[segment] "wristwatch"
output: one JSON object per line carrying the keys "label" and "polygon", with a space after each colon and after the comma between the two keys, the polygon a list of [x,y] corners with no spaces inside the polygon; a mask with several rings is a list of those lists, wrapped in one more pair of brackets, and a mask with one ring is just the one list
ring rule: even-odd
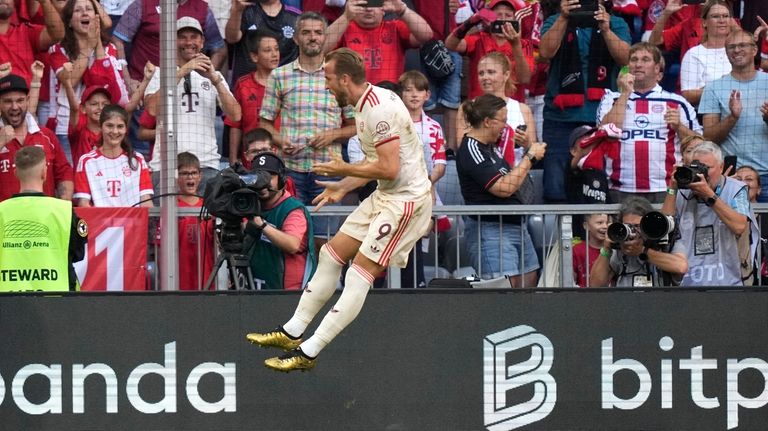
{"label": "wristwatch", "polygon": [[526,159],[527,157],[531,163],[534,164],[537,162],[537,159],[532,153],[528,152],[525,155]]}
{"label": "wristwatch", "polygon": [[719,197],[717,194],[714,194],[714,195],[708,198],[706,198],[705,203],[706,206],[711,207],[713,206]]}
{"label": "wristwatch", "polygon": [[642,252],[638,255],[638,259],[644,262],[646,262],[648,259],[647,250],[648,252],[648,248],[649,247],[645,246]]}

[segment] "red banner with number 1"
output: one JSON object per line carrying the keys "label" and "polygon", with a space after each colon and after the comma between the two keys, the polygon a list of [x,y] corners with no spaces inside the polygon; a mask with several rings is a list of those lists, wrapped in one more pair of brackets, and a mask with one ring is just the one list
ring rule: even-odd
{"label": "red banner with number 1", "polygon": [[75,264],[75,269],[83,291],[105,291],[146,290],[146,256],[148,232],[148,208],[113,207],[115,208],[75,208],[76,214],[87,222],[89,233],[85,259]]}

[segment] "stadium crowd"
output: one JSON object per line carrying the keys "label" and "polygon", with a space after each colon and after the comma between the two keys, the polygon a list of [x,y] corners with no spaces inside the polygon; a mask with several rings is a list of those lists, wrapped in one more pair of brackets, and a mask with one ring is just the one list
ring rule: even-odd
{"label": "stadium crowd", "polygon": [[[750,202],[768,202],[768,145],[768,23],[767,1],[603,0],[383,0],[179,0],[176,30],[179,206],[201,206],[204,188],[225,166],[259,169],[259,155],[275,153],[282,163],[268,162],[280,194],[263,198],[280,204],[291,196],[296,217],[287,214],[251,221],[258,235],[287,255],[302,254],[299,266],[304,266],[339,225],[332,217],[310,217],[304,209],[323,191],[316,181],[338,180],[317,176],[311,166],[341,157],[350,162],[362,160],[352,106],[342,106],[326,87],[324,54],[348,46],[364,58],[368,82],[393,90],[402,100],[424,145],[424,157],[436,204],[528,204],[539,198],[548,203],[622,203],[636,196],[667,207],[670,215],[693,212],[688,221],[704,217],[684,204],[694,198],[713,210],[707,225],[725,224],[736,237],[728,250],[750,229],[732,221],[739,213],[754,223]],[[13,157],[25,145],[44,149],[47,168],[43,192],[83,207],[151,206],[158,191],[161,148],[156,143],[160,80],[160,0],[0,0],[0,202],[20,193]],[[534,285],[541,265],[519,216],[500,221],[517,227],[492,240],[510,244],[501,254],[484,257],[503,263],[475,269],[485,276],[509,276],[511,285]],[[617,259],[604,239],[611,218],[599,213],[584,220],[583,241],[574,255],[574,281],[582,287],[590,286],[590,266],[599,265],[601,285],[615,285],[623,268],[599,263],[600,256]],[[676,168],[711,157],[711,168],[731,156],[739,161],[724,175],[701,176],[719,181],[684,192],[675,181]],[[701,229],[675,248],[675,257],[707,255],[707,242],[728,234],[727,229],[703,239]],[[460,219],[434,218],[437,234],[467,228],[476,239],[482,216]],[[418,244],[409,263],[418,267],[407,285],[425,285],[423,267],[426,254]],[[204,255],[205,272],[210,271],[212,254],[185,241],[180,227],[180,250]],[[302,288],[302,277],[284,267],[292,282],[272,283],[271,288]],[[647,247],[622,245],[621,253],[652,260]],[[437,191],[440,179],[453,176],[458,184],[441,197]],[[194,225],[209,236],[213,224],[182,221],[185,232]],[[185,278],[181,289],[198,289],[202,280]],[[534,186],[528,174],[541,171],[544,185]],[[184,266],[198,266],[200,259],[186,257]],[[745,245],[754,255],[758,237]],[[686,273],[687,265],[662,266]],[[715,150],[695,149],[712,141]],[[686,150],[701,157],[685,161]],[[725,188],[729,197],[716,201]]]}

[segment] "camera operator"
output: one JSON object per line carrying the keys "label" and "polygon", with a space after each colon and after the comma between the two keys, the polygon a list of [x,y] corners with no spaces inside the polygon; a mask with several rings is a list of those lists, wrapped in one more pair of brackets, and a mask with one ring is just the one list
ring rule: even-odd
{"label": "camera operator", "polygon": [[627,234],[624,241],[616,242],[612,241],[609,228],[609,234],[590,272],[589,287],[604,287],[608,286],[623,287],[646,287],[661,286],[668,284],[663,281],[662,272],[670,273],[674,279],[679,280],[688,270],[685,248],[677,241],[670,252],[664,251],[662,246],[650,243],[644,239],[640,226],[643,216],[653,211],[653,207],[647,199],[637,196],[629,196],[621,205],[619,216],[619,223],[623,223],[627,228]]}
{"label": "camera operator", "polygon": [[314,271],[316,264],[313,247],[308,247],[308,239],[313,237],[313,232],[310,214],[302,203],[285,190],[286,172],[284,162],[273,153],[262,153],[253,160],[253,169],[271,173],[271,181],[268,187],[259,190],[259,199],[261,203],[261,215],[253,217],[246,225],[245,233],[258,240],[254,246],[250,261],[250,265],[256,282],[260,284],[260,289],[275,289],[298,290],[304,286]]}
{"label": "camera operator", "polygon": [[[676,184],[680,189],[687,188],[691,190],[678,190],[676,198],[676,213],[679,219],[681,237],[678,241],[683,244],[687,252],[691,270],[683,278],[681,286],[742,286],[742,262],[749,264],[754,256],[754,243],[747,252],[739,248],[739,238],[743,235],[750,235],[750,229],[756,235],[756,224],[749,201],[747,187],[743,182],[723,175],[723,157],[720,148],[714,142],[706,141],[695,149],[692,156],[693,161],[689,166],[678,167],[675,176]],[[690,183],[686,177],[693,177]],[[670,193],[676,192],[673,188]]]}

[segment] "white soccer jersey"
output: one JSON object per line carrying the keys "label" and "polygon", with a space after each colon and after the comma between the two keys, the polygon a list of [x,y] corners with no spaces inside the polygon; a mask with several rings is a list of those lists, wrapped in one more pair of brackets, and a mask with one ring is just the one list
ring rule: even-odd
{"label": "white soccer jersey", "polygon": [[153,193],[151,178],[146,162],[140,153],[135,153],[136,159],[132,162],[138,169],[132,170],[129,165],[127,156],[125,152],[115,158],[110,158],[101,153],[101,149],[97,148],[82,156],[77,164],[75,176],[75,192],[72,198],[77,199],[81,198],[91,200],[94,207],[131,207]]}
{"label": "white soccer jersey", "polygon": [[[663,120],[667,109],[680,109],[681,124],[700,134],[702,129],[697,120],[695,110],[682,96],[665,91],[659,85],[645,94],[633,93],[628,100],[624,124],[618,125],[622,130],[622,137],[617,150],[606,159],[606,172],[611,181],[611,188],[628,193],[664,191],[676,163],[681,160],[680,147],[680,136]],[[611,109],[621,94],[607,90],[597,111],[598,124]]]}
{"label": "white soccer jersey", "polygon": [[402,200],[416,200],[430,194],[431,185],[426,169],[423,146],[417,134],[409,113],[402,101],[395,93],[369,84],[356,106],[355,122],[362,149],[368,160],[377,160],[376,147],[399,138],[400,170],[395,180],[378,180],[378,191],[385,199]]}
{"label": "white soccer jersey", "polygon": [[431,173],[435,165],[440,164],[447,165],[447,159],[446,155],[445,142],[441,125],[423,112],[422,112],[420,121],[414,123],[416,131],[422,142],[424,150],[424,156],[428,173]]}
{"label": "white soccer jersey", "polygon": [[[201,166],[218,169],[220,158],[215,131],[216,107],[220,102],[217,91],[211,81],[194,71],[189,74],[188,85],[186,78],[180,80],[177,86],[177,93],[178,101],[177,106],[179,123],[176,128],[177,144],[177,153],[188,151],[197,156],[200,161]],[[160,153],[161,149],[158,129],[158,134],[149,166],[155,171],[160,170]],[[156,72],[152,78],[145,92],[146,95],[155,94],[160,88],[160,74]],[[224,79],[220,73],[216,71],[217,79]],[[229,90],[225,79],[222,83]]]}

